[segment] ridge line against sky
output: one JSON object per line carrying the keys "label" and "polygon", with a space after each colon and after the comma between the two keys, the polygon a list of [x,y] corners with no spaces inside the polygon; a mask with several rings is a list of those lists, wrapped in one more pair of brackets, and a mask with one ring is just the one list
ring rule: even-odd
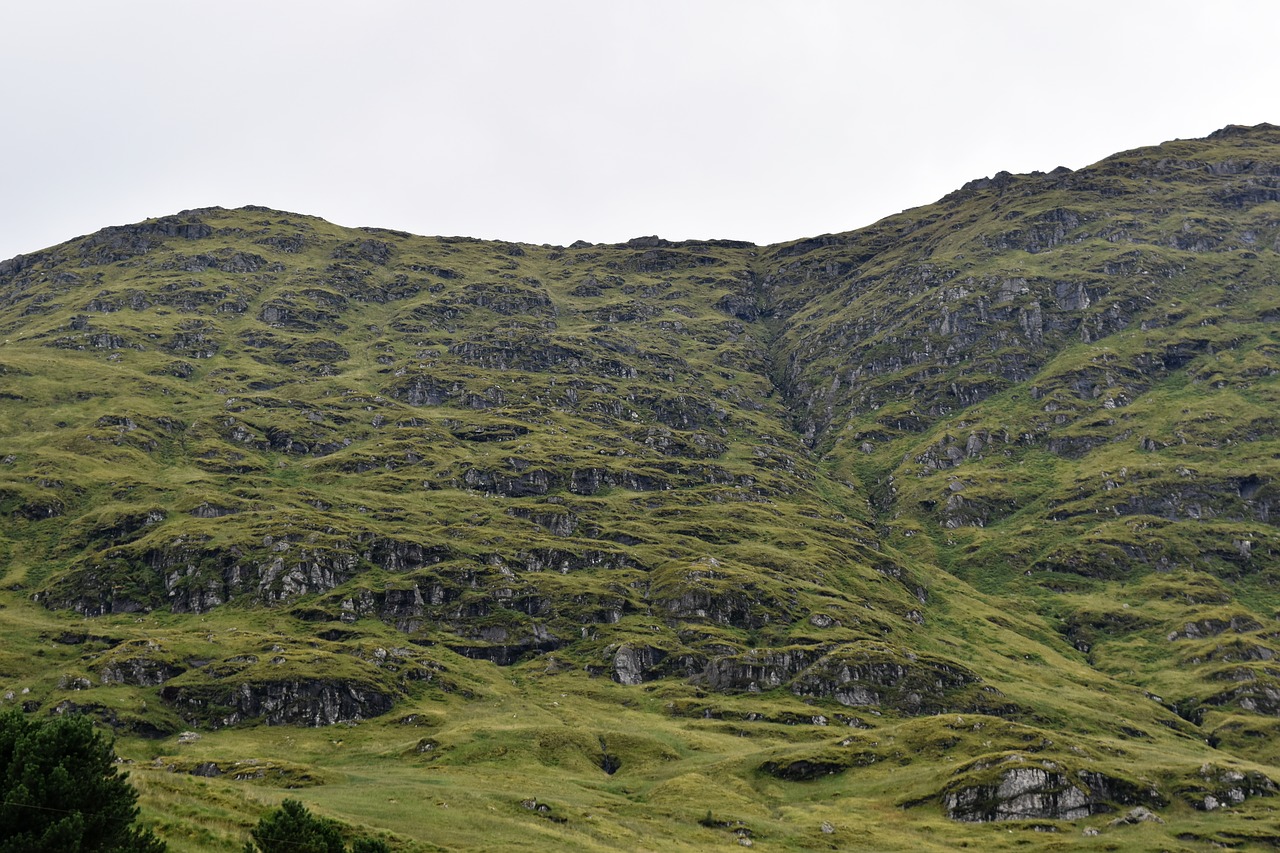
{"label": "ridge line against sky", "polygon": [[330,0],[180,4],[156,0],[55,0],[0,9],[0,30],[12,34],[0,59],[0,99],[8,123],[0,139],[0,259],[31,252],[101,228],[196,207],[256,204],[323,217],[336,223],[534,243],[615,242],[654,232],[669,239],[733,238],[764,244],[865,226],[885,216],[936,200],[971,179],[996,173],[1083,167],[1112,153],[1172,139],[1204,136],[1227,124],[1280,123],[1274,88],[1280,61],[1264,37],[1280,30],[1280,4],[1262,0],[1017,3],[695,0],[646,2],[334,2]]}

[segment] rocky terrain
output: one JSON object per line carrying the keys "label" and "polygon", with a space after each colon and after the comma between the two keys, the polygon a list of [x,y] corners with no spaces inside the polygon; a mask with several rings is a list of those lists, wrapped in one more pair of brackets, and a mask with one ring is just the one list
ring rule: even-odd
{"label": "rocky terrain", "polygon": [[[1032,829],[1174,850],[1275,843],[1280,717],[1280,538],[1276,530],[1280,348],[1280,128],[1262,124],[1118,154],[1083,170],[989,177],[862,230],[763,247],[731,240],[537,246],[349,228],[268,208],[198,209],[96,233],[0,263],[0,614],[3,702],[36,713],[89,712],[146,758],[158,830],[176,849],[239,849],[262,780],[305,779],[320,806],[386,831],[400,849],[470,849],[481,820],[521,838],[531,820],[553,848],[704,847],[718,839],[794,849],[940,849],[1044,842]],[[464,801],[434,828],[412,829],[413,809],[371,805],[362,773]],[[561,809],[496,791],[535,790],[550,767],[560,774]],[[361,744],[359,760],[328,755],[338,729]],[[226,813],[183,812],[173,802],[215,803]],[[265,760],[263,774],[212,771]]]}

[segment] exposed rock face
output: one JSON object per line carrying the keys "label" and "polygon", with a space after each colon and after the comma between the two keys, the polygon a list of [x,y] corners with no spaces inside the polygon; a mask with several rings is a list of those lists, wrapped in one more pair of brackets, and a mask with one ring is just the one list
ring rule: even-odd
{"label": "exposed rock face", "polygon": [[703,579],[719,579],[715,572],[700,572],[695,570],[688,573],[684,581],[677,584],[657,603],[671,619],[706,620],[725,625],[749,629],[757,629],[768,623],[773,615],[768,608],[761,607],[758,598],[750,590],[732,587],[725,589],[719,589],[699,583]]}
{"label": "exposed rock face", "polygon": [[615,681],[625,685],[638,685],[653,677],[655,668],[667,657],[665,652],[653,648],[624,645],[618,648],[613,658],[612,676]]}
{"label": "exposed rock face", "polygon": [[389,712],[395,696],[371,686],[352,682],[317,680],[293,680],[258,684],[242,683],[236,686],[168,686],[161,690],[161,697],[187,719],[201,721],[214,728],[260,719],[270,725],[293,724],[317,727],[371,718]]}
{"label": "exposed rock face", "polygon": [[[190,535],[160,547],[150,548],[126,562],[118,550],[106,564],[87,564],[82,584],[52,587],[42,598],[49,606],[66,607],[87,616],[146,610],[165,605],[175,612],[204,613],[235,598],[248,597],[261,603],[286,602],[306,595],[330,591],[352,578],[362,563],[394,572],[407,572],[440,562],[450,554],[446,546],[364,535],[336,541],[327,545],[300,543],[297,535],[228,548],[212,548]],[[100,582],[124,564],[132,572],[144,575],[145,581],[126,592],[116,586],[104,587]],[[193,514],[216,518],[231,514],[203,504]]]}
{"label": "exposed rock face", "polygon": [[491,626],[474,629],[463,628],[464,632],[472,635],[481,642],[473,644],[450,644],[451,649],[467,657],[489,661],[506,666],[537,653],[553,651],[561,647],[563,641],[541,624],[533,623],[519,628]]}
{"label": "exposed rock face", "polygon": [[1027,762],[1022,756],[1011,755],[992,765],[982,760],[966,768],[986,776],[983,782],[966,775],[952,784],[942,797],[943,808],[952,819],[969,822],[1046,819],[1057,820],[1078,820],[1093,814],[1112,810],[1114,804],[1132,804],[1138,800],[1158,804],[1162,802],[1154,793],[1141,791],[1132,784],[1092,771],[1071,772],[1052,761]]}
{"label": "exposed rock face", "polygon": [[802,696],[829,697],[848,707],[883,706],[914,715],[976,710],[988,711],[1002,703],[1002,695],[992,687],[978,687],[980,680],[974,673],[958,663],[883,646],[869,645],[842,648],[822,658],[799,674],[790,685],[792,692]]}
{"label": "exposed rock face", "polygon": [[[119,734],[152,739],[168,737],[174,732],[166,726],[154,724],[146,719],[141,719],[134,715],[122,714],[119,709],[110,707],[98,702],[76,702],[65,698],[51,709],[54,714],[78,714],[94,717]],[[22,704],[22,710],[27,713],[34,713],[41,704],[33,700]]]}
{"label": "exposed rock face", "polygon": [[1062,774],[1037,767],[1005,769],[995,785],[967,787],[945,795],[943,799],[944,808],[952,819],[971,822],[1036,819],[1076,820],[1091,815],[1091,798],[1087,791],[1069,782]]}
{"label": "exposed rock face", "polygon": [[100,679],[103,684],[130,684],[140,686],[157,686],[182,673],[186,668],[144,657],[136,657],[123,660],[117,660],[103,666],[100,671]]}
{"label": "exposed rock face", "polygon": [[[1163,824],[1165,821],[1157,815],[1143,807],[1139,806],[1132,809],[1122,817],[1113,820],[1109,822],[1109,826],[1114,826],[1135,825],[1143,823],[1150,823]],[[1098,832],[1094,830],[1094,836]]]}
{"label": "exposed rock face", "polygon": [[1264,774],[1254,770],[1245,770],[1206,763],[1184,788],[1181,794],[1183,800],[1198,810],[1211,811],[1219,808],[1240,805],[1249,797],[1274,796],[1277,792],[1276,784]]}
{"label": "exposed rock face", "polygon": [[1186,622],[1182,628],[1169,633],[1167,639],[1171,641],[1182,639],[1197,639],[1219,635],[1229,631],[1236,633],[1246,633],[1261,630],[1263,625],[1250,616],[1242,614],[1225,619],[1218,619],[1212,618]]}
{"label": "exposed rock face", "polygon": [[759,691],[777,688],[789,683],[823,653],[822,649],[809,648],[754,652],[745,655],[727,656],[709,662],[703,674],[706,683],[714,689]]}

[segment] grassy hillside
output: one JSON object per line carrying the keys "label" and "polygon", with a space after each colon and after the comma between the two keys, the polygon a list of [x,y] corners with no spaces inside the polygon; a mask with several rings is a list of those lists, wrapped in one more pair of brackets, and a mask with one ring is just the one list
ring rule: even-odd
{"label": "grassy hillside", "polygon": [[[1083,848],[1189,850],[1274,844],[1280,693],[1275,492],[1280,299],[1280,129],[1262,125],[1120,154],[1084,170],[978,180],[938,202],[854,232],[766,247],[730,241],[531,246],[350,228],[263,208],[197,210],[103,231],[0,265],[0,701],[37,714],[87,712],[117,733],[148,818],[174,850],[239,850],[258,814],[287,795],[403,849],[696,849],[749,842],[767,849]],[[1122,822],[1137,807],[1164,821]]]}

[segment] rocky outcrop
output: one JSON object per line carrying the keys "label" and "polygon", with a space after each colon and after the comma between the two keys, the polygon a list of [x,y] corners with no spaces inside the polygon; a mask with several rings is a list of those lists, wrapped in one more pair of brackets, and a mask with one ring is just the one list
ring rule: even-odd
{"label": "rocky outcrop", "polygon": [[317,727],[371,718],[389,712],[396,698],[392,693],[371,684],[337,679],[291,679],[260,683],[168,685],[161,689],[161,698],[186,719],[216,728],[256,720],[272,725],[290,724]]}
{"label": "rocky outcrop", "polygon": [[1179,791],[1180,798],[1198,810],[1208,811],[1240,805],[1248,798],[1274,796],[1277,792],[1277,786],[1271,779],[1259,771],[1206,763],[1202,765],[1197,774],[1186,781]]}
{"label": "rocky outcrop", "polygon": [[792,622],[789,604],[781,600],[776,591],[752,576],[713,557],[694,562],[691,566],[675,565],[666,566],[654,572],[652,599],[657,610],[673,623],[680,621],[702,621],[749,630],[757,630],[773,622]]}
{"label": "rocky outcrop", "polygon": [[502,666],[510,665],[536,654],[553,651],[563,646],[563,640],[539,622],[520,626],[489,626],[476,629],[460,626],[460,632],[470,635],[480,642],[466,643],[451,642],[447,644],[450,649],[469,658],[487,660]]}
{"label": "rocky outcrop", "polygon": [[[80,702],[64,699],[52,707],[51,712],[58,715],[75,714],[96,718],[119,735],[155,739],[168,737],[175,731],[161,715],[134,714],[126,712],[119,708],[96,702]],[[32,713],[39,709],[41,702],[31,700],[22,704],[23,712]]]}
{"label": "rocky outcrop", "polygon": [[[824,649],[815,647],[759,650],[744,654],[721,657],[709,661],[698,680],[714,690],[729,691],[744,690],[754,692],[780,687],[789,683],[823,654]],[[804,686],[797,686],[797,693],[804,690]]]}
{"label": "rocky outcrop", "polygon": [[1163,799],[1155,791],[1145,790],[1136,784],[1094,771],[1079,770],[1075,772],[1053,761],[1042,759],[1029,760],[1022,755],[1012,754],[996,759],[981,759],[957,771],[958,778],[949,785],[942,795],[942,804],[947,816],[954,820],[969,822],[1020,820],[1078,820],[1100,812],[1112,811],[1117,804],[1163,805]]}
{"label": "rocky outcrop", "polygon": [[[352,579],[363,564],[401,574],[434,565],[452,556],[451,548],[443,544],[415,542],[361,533],[320,544],[317,536],[293,534],[279,538],[269,535],[259,542],[212,548],[205,537],[195,535],[179,536],[165,546],[147,548],[131,560],[120,550],[106,559],[94,554],[82,558],[83,568],[74,581],[51,586],[40,598],[49,606],[69,608],[87,616],[139,611],[167,605],[174,612],[204,613],[233,599],[248,598],[261,603],[285,603],[307,595],[330,591]],[[130,539],[158,520],[154,513],[125,518],[114,527],[113,539]],[[192,513],[202,517],[221,517],[229,512],[204,503]],[[123,587],[117,580],[124,571],[135,579],[133,586]]]}
{"label": "rocky outcrop", "polygon": [[1062,774],[1039,767],[1005,769],[995,784],[964,787],[943,796],[943,805],[950,819],[972,822],[1037,819],[1075,820],[1089,816],[1092,812],[1090,795],[1086,788],[1073,784]]}
{"label": "rocky outcrop", "polygon": [[597,467],[573,469],[570,473],[567,489],[572,493],[586,496],[595,495],[609,488],[622,488],[638,492],[663,490],[673,488],[665,477],[633,471],[618,471]]}
{"label": "rocky outcrop", "polygon": [[1267,673],[1258,673],[1251,669],[1240,667],[1214,673],[1214,680],[1237,682],[1236,686],[1215,692],[1204,699],[1191,715],[1192,720],[1201,720],[1207,707],[1236,707],[1251,713],[1280,718],[1280,677]]}
{"label": "rocky outcrop", "polygon": [[[1132,808],[1123,816],[1109,821],[1108,825],[1114,827],[1136,825],[1146,823],[1165,824],[1164,820],[1145,807],[1140,806]],[[1095,827],[1085,831],[1086,835],[1097,835],[1098,831]]]}
{"label": "rocky outcrop", "polygon": [[825,746],[819,749],[807,748],[795,754],[765,761],[760,766],[761,771],[777,778],[789,781],[808,781],[843,772],[855,767],[866,767],[874,764],[882,758],[870,744],[857,738],[850,737],[842,740],[837,744]]}
{"label": "rocky outcrop", "polygon": [[1254,618],[1246,614],[1236,614],[1226,618],[1211,617],[1186,622],[1181,627],[1170,632],[1167,636],[1168,641],[1199,639],[1217,636],[1229,631],[1235,633],[1247,633],[1261,630],[1263,625]]}
{"label": "rocky outcrop", "polygon": [[659,665],[667,658],[668,653],[660,649],[644,646],[635,646],[627,644],[616,648],[613,654],[611,676],[618,683],[631,686],[639,685],[659,675],[657,671]]}
{"label": "rocky outcrop", "polygon": [[1080,610],[1070,614],[1063,620],[1060,629],[1066,638],[1077,650],[1087,653],[1100,640],[1117,638],[1153,626],[1152,618],[1134,609],[1122,608],[1114,610]]}
{"label": "rocky outcrop", "polygon": [[[909,716],[928,715],[951,711],[993,713],[1007,716],[1019,714],[1018,708],[994,688],[983,684],[978,676],[959,663],[877,643],[869,642],[839,646],[793,646],[729,654],[710,654],[697,659],[681,656],[691,682],[722,692],[758,692],[780,688],[807,699],[833,700],[847,707],[885,708]],[[646,658],[627,646],[618,649],[621,660],[615,659],[615,679],[646,677]],[[665,674],[672,674],[669,660],[663,667]]]}
{"label": "rocky outcrop", "polygon": [[113,660],[102,665],[98,671],[102,684],[127,684],[148,687],[160,685],[185,671],[187,667],[143,656],[139,656]]}
{"label": "rocky outcrop", "polygon": [[1007,714],[1015,712],[998,691],[988,686],[981,686],[978,675],[958,663],[881,644],[866,643],[843,647],[821,658],[791,681],[790,690],[797,695],[830,698],[848,707],[884,707],[915,715],[940,713],[948,711],[990,711],[998,707]]}

